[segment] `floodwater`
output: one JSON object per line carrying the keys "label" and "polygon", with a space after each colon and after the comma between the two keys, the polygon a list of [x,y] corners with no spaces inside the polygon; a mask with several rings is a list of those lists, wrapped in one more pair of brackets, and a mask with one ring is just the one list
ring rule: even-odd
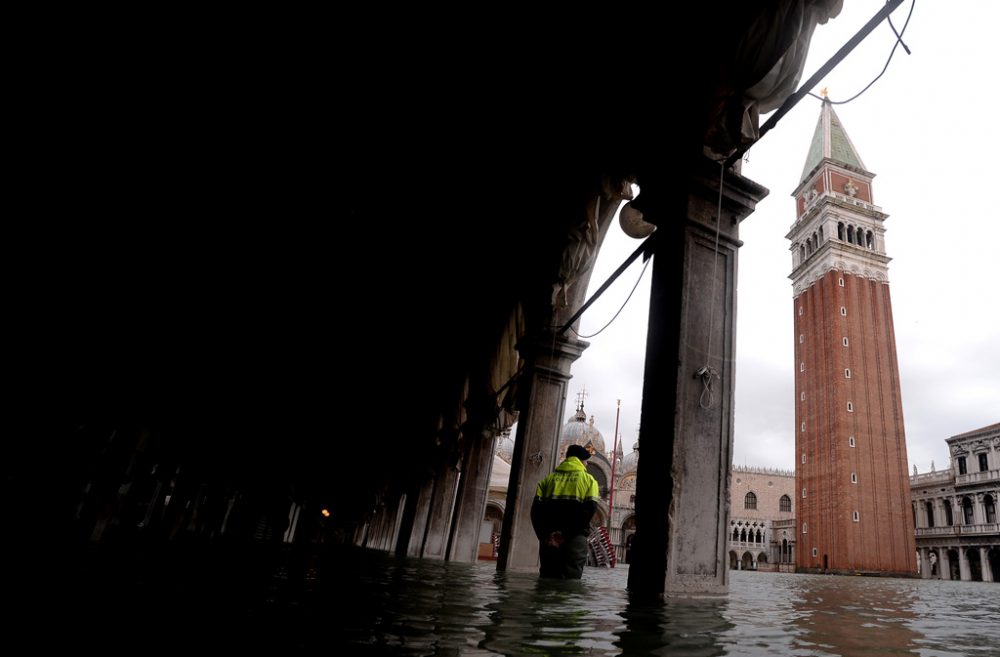
{"label": "floodwater", "polygon": [[316,569],[306,577],[315,583],[295,601],[283,600],[279,590],[269,603],[297,609],[297,646],[323,645],[329,655],[552,655],[819,656],[918,655],[922,657],[1000,656],[1000,584],[993,583],[747,572],[731,572],[730,595],[718,600],[673,600],[660,604],[630,604],[626,590],[627,566],[610,569],[588,568],[580,582],[544,581],[531,574],[498,573],[492,563],[461,564],[405,559],[368,553],[350,568]]}
{"label": "floodwater", "polygon": [[[37,627],[41,618],[50,624],[47,632],[30,631],[31,641],[118,653],[316,654],[334,656],[415,655],[480,656],[505,655],[830,656],[917,655],[921,657],[1000,657],[1000,583],[745,572],[731,572],[730,595],[718,599],[676,600],[655,604],[630,602],[626,589],[628,568],[587,568],[582,581],[542,581],[533,574],[497,572],[493,563],[464,564],[401,558],[370,550],[346,549],[294,552],[279,550],[247,553],[232,549],[200,549],[99,550],[72,561],[52,588],[35,583],[31,597],[41,605],[33,609],[25,597],[13,610],[24,615],[24,622],[8,618],[11,631]],[[11,568],[35,581],[34,570]],[[23,599],[7,590],[10,601]]]}

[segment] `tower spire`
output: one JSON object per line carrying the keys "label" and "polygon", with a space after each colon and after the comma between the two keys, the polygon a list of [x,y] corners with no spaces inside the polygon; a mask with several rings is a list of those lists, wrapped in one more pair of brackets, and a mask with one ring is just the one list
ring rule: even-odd
{"label": "tower spire", "polygon": [[868,172],[857,151],[847,134],[828,97],[824,96],[820,116],[816,126],[802,173],[799,180],[803,183],[824,160],[828,160],[839,165],[862,172]]}

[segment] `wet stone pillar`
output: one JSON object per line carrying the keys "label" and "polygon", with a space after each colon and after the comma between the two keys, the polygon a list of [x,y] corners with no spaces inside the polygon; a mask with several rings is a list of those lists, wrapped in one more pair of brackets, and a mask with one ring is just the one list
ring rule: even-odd
{"label": "wet stone pillar", "polygon": [[429,480],[422,485],[415,499],[415,514],[412,528],[406,550],[406,556],[419,557],[421,554],[434,492],[435,480]]}
{"label": "wet stone pillar", "polygon": [[423,544],[419,556],[431,559],[444,559],[446,555],[447,543],[450,531],[459,479],[459,470],[454,466],[449,465],[438,473],[431,500],[426,531]]}
{"label": "wet stone pillar", "polygon": [[965,547],[959,545],[958,551],[959,557],[960,577],[961,581],[971,581],[971,576],[970,567]]}
{"label": "wet stone pillar", "polygon": [[525,394],[520,403],[515,444],[498,555],[498,570],[533,571],[538,569],[538,542],[531,524],[530,509],[538,481],[557,465],[559,435],[563,421],[571,364],[579,358],[589,343],[553,333],[545,333],[522,341],[517,348],[525,359],[527,376],[522,377],[520,394]]}
{"label": "wet stone pillar", "polygon": [[982,572],[982,581],[987,582],[991,582],[995,581],[995,575],[992,571],[988,556],[989,548],[984,546],[979,548],[980,552],[980,560]]}
{"label": "wet stone pillar", "polygon": [[943,547],[939,549],[938,571],[940,579],[951,580],[951,567],[948,555],[948,547]]}
{"label": "wet stone pillar", "polygon": [[472,440],[463,461],[462,481],[457,505],[455,525],[452,530],[453,538],[448,560],[463,562],[474,562],[478,559],[479,532],[484,516],[493,461],[495,434],[493,430],[487,429],[481,433],[478,440]]}
{"label": "wet stone pillar", "polygon": [[688,183],[678,183],[666,176],[659,181],[639,178],[640,193],[633,205],[649,221],[656,224],[640,432],[642,452],[637,474],[635,543],[627,588],[634,596],[646,598],[657,596],[724,594],[729,586],[726,559],[733,435],[733,393],[735,381],[735,328],[738,222],[751,213],[768,190],[730,170],[726,172],[718,220],[720,165],[704,160]]}
{"label": "wet stone pillar", "polygon": [[930,549],[926,548],[920,548],[920,563],[921,577],[925,579],[931,579]]}

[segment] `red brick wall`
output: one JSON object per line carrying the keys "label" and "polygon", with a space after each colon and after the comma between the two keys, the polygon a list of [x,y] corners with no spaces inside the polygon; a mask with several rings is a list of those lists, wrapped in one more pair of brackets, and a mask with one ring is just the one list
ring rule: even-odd
{"label": "red brick wall", "polygon": [[[824,553],[830,569],[913,572],[916,566],[913,522],[909,504],[909,486],[904,428],[888,285],[832,270],[794,300],[796,400],[797,566],[822,569]],[[808,534],[801,534],[802,522],[808,523]],[[855,509],[860,513],[860,522],[852,521]],[[856,447],[849,447],[849,436],[855,437]],[[847,412],[847,401],[853,403],[853,412]],[[857,473],[857,484],[851,482],[851,473]],[[807,488],[807,498],[800,497],[803,486]],[[812,547],[818,547],[818,557],[812,557]],[[840,307],[847,308],[847,316],[840,315]],[[850,367],[852,378],[844,376]],[[845,336],[850,346],[841,344]],[[808,461],[800,461],[804,451]]]}

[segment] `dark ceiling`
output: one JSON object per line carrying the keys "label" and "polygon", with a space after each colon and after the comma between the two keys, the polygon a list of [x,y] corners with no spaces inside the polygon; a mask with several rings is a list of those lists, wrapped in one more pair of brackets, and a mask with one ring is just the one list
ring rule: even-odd
{"label": "dark ceiling", "polygon": [[254,60],[254,75],[213,72],[185,111],[143,109],[110,117],[93,110],[94,123],[66,157],[74,173],[46,192],[43,211],[11,241],[10,343],[13,418],[8,424],[11,463],[24,464],[5,476],[11,491],[54,477],[75,486],[85,463],[100,452],[100,432],[119,426],[151,427],[163,443],[205,469],[252,478],[279,478],[365,500],[371,489],[420,467],[441,407],[450,401],[471,363],[483,358],[515,301],[524,305],[530,322],[543,316],[567,229],[579,222],[584,204],[606,174],[635,175],[654,221],[662,221],[702,149],[707,126],[772,64],[805,2],[686,3],[659,11],[655,23],[640,16],[574,15],[555,22],[522,15],[484,18],[450,13],[447,31],[433,17],[337,13],[331,34],[306,36],[273,60]]}

